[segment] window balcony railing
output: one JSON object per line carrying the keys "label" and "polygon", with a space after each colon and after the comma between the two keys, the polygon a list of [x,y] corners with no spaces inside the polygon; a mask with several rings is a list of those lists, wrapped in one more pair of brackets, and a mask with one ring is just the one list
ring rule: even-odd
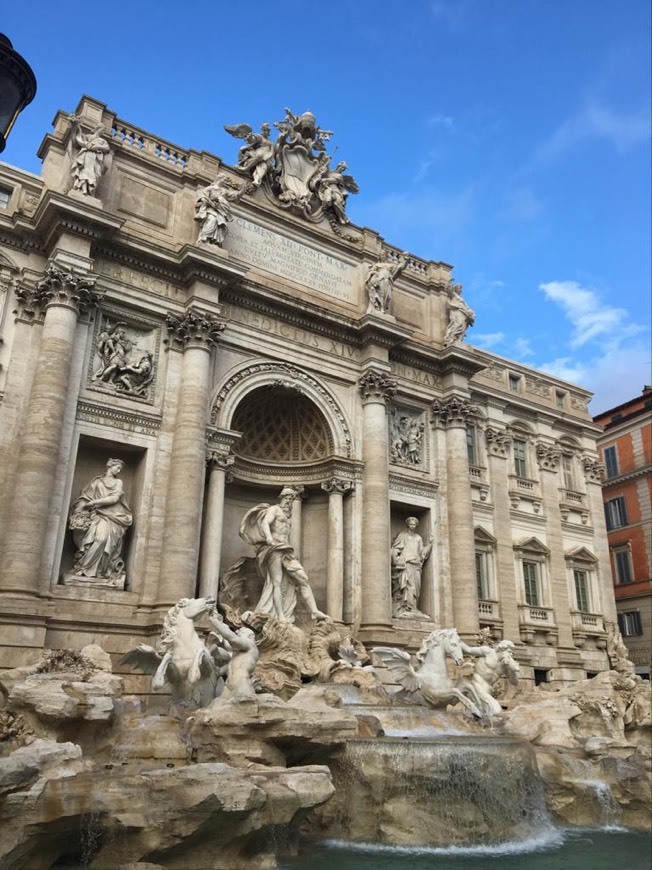
{"label": "window balcony railing", "polygon": [[605,634],[603,615],[598,614],[576,611],[571,612],[572,626],[573,632],[577,631],[586,634]]}
{"label": "window balcony railing", "polygon": [[579,513],[582,524],[586,525],[588,523],[589,513],[585,494],[572,490],[560,488],[560,510],[563,520],[567,521],[572,511]]}
{"label": "window balcony railing", "polygon": [[555,645],[558,636],[558,632],[554,617],[554,610],[548,607],[523,604],[519,604],[519,617],[521,638],[524,643],[533,643],[535,633],[544,633],[546,644]]}
{"label": "window balcony railing", "polygon": [[481,619],[500,619],[499,605],[497,601],[486,599],[480,599],[478,603],[479,614]]}
{"label": "window balcony railing", "polygon": [[539,513],[541,506],[541,496],[540,487],[538,481],[513,475],[509,475],[509,496],[512,508],[517,509],[522,498],[532,503],[535,513]]}
{"label": "window balcony railing", "polygon": [[487,479],[487,472],[484,467],[475,465],[469,465],[469,478],[472,487],[479,491],[479,496],[481,501],[486,501],[489,493],[489,487]]}

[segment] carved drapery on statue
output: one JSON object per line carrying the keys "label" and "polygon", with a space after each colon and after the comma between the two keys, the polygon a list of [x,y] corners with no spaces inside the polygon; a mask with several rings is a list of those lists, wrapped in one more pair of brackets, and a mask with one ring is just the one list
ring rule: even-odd
{"label": "carved drapery on statue", "polygon": [[270,124],[263,124],[260,133],[255,133],[249,124],[225,125],[225,131],[247,143],[239,150],[237,168],[252,179],[248,189],[255,190],[264,184],[281,207],[294,209],[312,221],[319,221],[326,217],[336,224],[347,224],[346,201],[350,193],[358,193],[359,188],[352,176],[345,173],[346,163],[340,162],[334,167],[330,166],[330,159],[325,147],[333,133],[319,127],[313,114],[308,111],[296,116],[290,109],[285,109],[285,118],[272,124],[278,132],[276,142],[270,140]]}

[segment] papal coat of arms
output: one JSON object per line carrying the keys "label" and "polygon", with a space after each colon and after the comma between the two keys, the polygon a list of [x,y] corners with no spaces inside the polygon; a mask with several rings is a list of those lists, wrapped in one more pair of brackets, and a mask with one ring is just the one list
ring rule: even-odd
{"label": "papal coat of arms", "polygon": [[252,190],[264,185],[273,195],[280,206],[298,211],[311,220],[318,221],[326,216],[340,224],[350,223],[345,211],[347,194],[358,192],[359,188],[352,176],[345,174],[346,163],[342,162],[331,168],[331,158],[327,153],[327,145],[333,133],[319,127],[313,114],[309,110],[297,116],[286,107],[286,117],[272,125],[279,132],[275,142],[270,139],[271,128],[269,124],[263,124],[259,133],[255,133],[249,124],[225,125],[227,132],[246,141],[238,156],[238,169],[250,176]]}

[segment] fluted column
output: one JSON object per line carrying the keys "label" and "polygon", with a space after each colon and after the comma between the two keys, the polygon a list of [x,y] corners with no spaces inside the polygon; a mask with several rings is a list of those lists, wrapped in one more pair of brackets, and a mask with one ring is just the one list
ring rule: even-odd
{"label": "fluted column", "polygon": [[199,596],[204,597],[209,596],[216,597],[218,592],[219,572],[221,553],[223,521],[224,517],[224,498],[226,474],[235,461],[235,457],[229,453],[218,451],[212,451],[208,457],[209,475],[206,505],[206,514],[204,519],[199,584]]}
{"label": "fluted column", "polygon": [[383,372],[375,369],[369,369],[359,380],[363,409],[363,455],[364,465],[362,477],[362,538],[361,621],[363,626],[391,626],[391,588],[390,529],[387,402],[396,390],[396,383]]}
{"label": "fluted column", "polygon": [[205,432],[208,410],[211,353],[225,324],[212,315],[192,308],[180,316],[169,314],[167,319],[170,347],[182,349],[183,357],[173,438],[166,504],[164,541],[162,551],[158,599],[161,604],[169,605],[181,597],[190,597],[194,594],[198,563],[205,470]]}
{"label": "fluted column", "polygon": [[62,433],[76,326],[80,312],[97,304],[102,295],[95,290],[96,276],[78,271],[73,267],[54,260],[48,263],[43,277],[32,292],[24,294],[20,302],[44,309],[42,337],[21,441],[1,562],[2,577],[0,587],[3,591],[21,594],[38,595],[39,569],[47,528]]}
{"label": "fluted column", "polygon": [[473,413],[474,408],[468,400],[457,396],[435,401],[432,407],[434,416],[446,430],[447,505],[449,521],[450,572],[453,596],[453,614],[455,626],[462,635],[469,636],[478,631],[479,625],[477,586],[475,568],[475,549],[471,490],[469,480],[468,455],[466,439],[466,426],[469,415]]}
{"label": "fluted column", "polygon": [[320,485],[329,495],[328,510],[327,562],[327,601],[326,612],[336,622],[343,622],[344,559],[343,502],[344,494],[352,488],[352,482],[342,478],[334,477]]}

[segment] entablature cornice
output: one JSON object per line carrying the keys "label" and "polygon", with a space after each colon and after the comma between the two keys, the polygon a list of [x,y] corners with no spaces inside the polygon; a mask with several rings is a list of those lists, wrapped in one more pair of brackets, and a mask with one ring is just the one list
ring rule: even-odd
{"label": "entablature cornice", "polygon": [[65,196],[52,190],[47,190],[40,201],[31,221],[35,231],[41,239],[45,250],[49,251],[55,247],[61,235],[67,233],[85,238],[93,242],[105,239],[115,234],[122,226],[125,220],[83,201],[82,197]]}
{"label": "entablature cornice", "polygon": [[337,456],[310,463],[274,463],[236,455],[236,460],[230,471],[234,482],[261,483],[268,485],[286,486],[294,483],[306,486],[310,485],[318,487],[334,478],[351,481],[353,484],[361,482],[364,463]]}
{"label": "entablature cornice", "polygon": [[640,478],[646,478],[652,475],[652,464],[648,464],[641,467],[619,475],[604,480],[602,484],[603,491],[612,487],[619,486],[625,483],[633,481]]}
{"label": "entablature cornice", "polygon": [[433,498],[437,495],[439,488],[439,483],[436,481],[428,481],[421,479],[414,478],[405,474],[390,472],[389,479],[390,497],[401,495],[415,495],[427,498]]}

